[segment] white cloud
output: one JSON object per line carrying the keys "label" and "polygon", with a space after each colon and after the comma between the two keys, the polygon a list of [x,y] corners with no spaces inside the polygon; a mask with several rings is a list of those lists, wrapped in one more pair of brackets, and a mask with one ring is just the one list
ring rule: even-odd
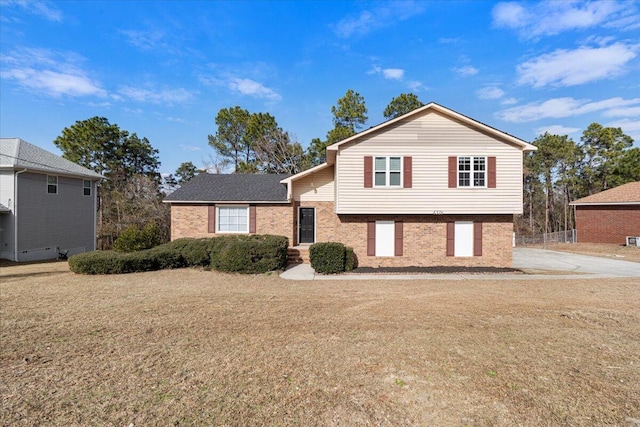
{"label": "white cloud", "polygon": [[130,86],[124,86],[118,89],[119,94],[127,98],[140,102],[156,104],[166,104],[171,105],[177,103],[182,103],[187,101],[194,97],[192,93],[183,88],[156,90],[132,87]]}
{"label": "white cloud", "polygon": [[574,50],[559,49],[551,53],[542,55],[518,66],[517,71],[519,75],[518,83],[532,85],[535,89],[549,85],[556,86],[571,86],[613,77],[625,72],[624,66],[631,60],[637,56],[636,52],[640,47],[640,45],[626,45],[619,42],[606,47],[599,47],[595,48],[583,46]]}
{"label": "white cloud", "polygon": [[233,91],[239,92],[244,95],[248,95],[271,100],[280,100],[282,96],[273,90],[253,80],[246,78],[231,77],[227,82],[228,87]]}
{"label": "white cloud", "polygon": [[476,75],[479,71],[478,69],[474,67],[469,65],[465,65],[465,66],[453,68],[453,71],[462,76],[471,76]]}
{"label": "white cloud", "polygon": [[513,105],[517,103],[518,101],[517,99],[513,97],[508,97],[510,98],[505,98],[501,100],[501,105]]}
{"label": "white cloud", "polygon": [[556,98],[541,102],[536,102],[500,111],[496,113],[497,117],[503,120],[516,123],[534,121],[546,118],[562,118],[602,111],[605,116],[624,107],[633,107],[640,106],[640,98],[626,99],[616,97],[594,102],[587,100],[578,100],[568,97],[563,98]]}
{"label": "white cloud", "polygon": [[42,17],[50,21],[57,22],[61,22],[63,19],[63,15],[61,11],[55,7],[55,6],[52,2],[42,1],[12,0],[2,0],[2,7],[17,7],[28,13]]}
{"label": "white cloud", "polygon": [[502,2],[495,5],[492,11],[493,25],[498,28],[507,28],[517,31],[522,39],[533,39],[542,36],[550,36],[573,30],[581,30],[601,26],[612,26],[629,29],[636,25],[640,18],[636,6],[631,2],[605,1],[578,2],[573,1],[544,1],[536,3],[526,2]]}
{"label": "white cloud", "polygon": [[372,3],[377,6],[369,10],[363,10],[357,16],[353,16],[346,18],[331,26],[335,34],[342,38],[348,38],[354,35],[363,35],[380,28],[388,27],[405,20],[413,16],[423,13],[426,7],[425,2],[415,1],[407,0],[409,1],[395,1],[387,3]]}
{"label": "white cloud", "polygon": [[383,72],[383,76],[387,79],[401,80],[403,78],[404,74],[404,70],[402,69],[384,69]]}
{"label": "white cloud", "polygon": [[566,127],[562,125],[550,125],[548,126],[539,127],[535,129],[536,134],[541,135],[546,132],[553,135],[569,135],[579,131],[581,129],[570,127]]}
{"label": "white cloud", "polygon": [[397,68],[391,68],[383,69],[378,66],[373,66],[371,70],[367,71],[367,74],[382,74],[385,79],[398,80],[403,80],[405,70]]}
{"label": "white cloud", "polygon": [[490,100],[500,99],[505,95],[504,91],[499,88],[495,86],[488,86],[480,89],[476,91],[476,94],[479,99]]}
{"label": "white cloud", "polygon": [[0,76],[4,79],[9,80],[26,89],[38,93],[43,93],[54,97],[67,96],[94,96],[105,97],[107,93],[98,81],[91,78],[88,74],[80,65],[86,59],[74,53],[54,51],[45,49],[23,48],[2,57],[2,69]]}
{"label": "white cloud", "polygon": [[640,105],[636,106],[626,107],[617,107],[609,110],[604,113],[604,116],[609,117],[636,117],[634,118],[640,117]]}

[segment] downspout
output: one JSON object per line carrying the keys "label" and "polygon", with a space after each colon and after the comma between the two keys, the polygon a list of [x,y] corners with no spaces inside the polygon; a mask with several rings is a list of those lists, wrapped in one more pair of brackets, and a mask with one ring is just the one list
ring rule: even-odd
{"label": "downspout", "polygon": [[94,186],[93,191],[93,251],[95,251],[97,246],[97,203],[98,181],[92,182],[94,181],[91,181],[93,186]]}
{"label": "downspout", "polygon": [[21,171],[15,172],[14,177],[14,204],[13,208],[14,214],[14,261],[18,263],[18,175],[27,171],[26,168]]}

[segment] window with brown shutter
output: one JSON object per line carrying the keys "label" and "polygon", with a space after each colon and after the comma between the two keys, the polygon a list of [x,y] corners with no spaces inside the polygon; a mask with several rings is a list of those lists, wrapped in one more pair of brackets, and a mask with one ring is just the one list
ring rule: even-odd
{"label": "window with brown shutter", "polygon": [[372,156],[365,156],[364,159],[364,188],[372,188],[373,186],[373,160]]}
{"label": "window with brown shutter", "polygon": [[482,256],[482,222],[474,222],[474,256]]}
{"label": "window with brown shutter", "polygon": [[367,224],[367,256],[375,256],[375,248],[376,244],[375,239],[375,231],[376,227],[375,225],[375,221],[368,221]]}
{"label": "window with brown shutter", "polygon": [[249,209],[249,233],[256,233],[256,206],[250,206]]}
{"label": "window with brown shutter", "polygon": [[401,221],[396,221],[395,224],[395,244],[394,255],[397,256],[402,256],[403,254],[403,222]]}
{"label": "window with brown shutter", "polygon": [[216,210],[215,205],[209,205],[208,208],[208,233],[215,233],[216,230],[215,225]]}
{"label": "window with brown shutter", "polygon": [[403,174],[404,172],[403,181],[403,187],[406,188],[412,188],[412,157],[404,157],[403,160]]}
{"label": "window with brown shutter", "polygon": [[455,222],[446,222],[446,256],[455,256]]}

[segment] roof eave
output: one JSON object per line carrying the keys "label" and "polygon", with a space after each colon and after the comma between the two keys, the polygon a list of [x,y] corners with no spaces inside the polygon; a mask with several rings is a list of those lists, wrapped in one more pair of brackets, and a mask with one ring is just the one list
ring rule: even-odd
{"label": "roof eave", "polygon": [[226,201],[228,200],[166,200],[166,199],[161,202],[171,204],[171,203],[182,204],[287,204],[291,202],[288,200],[278,200],[260,201],[232,200]]}
{"label": "roof eave", "polygon": [[572,206],[588,206],[609,205],[640,205],[640,201],[620,202],[581,202],[575,201],[577,202],[570,202],[571,207]]}

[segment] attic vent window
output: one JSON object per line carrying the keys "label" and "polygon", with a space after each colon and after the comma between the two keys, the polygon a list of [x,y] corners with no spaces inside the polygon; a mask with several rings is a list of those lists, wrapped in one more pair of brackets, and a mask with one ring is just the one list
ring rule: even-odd
{"label": "attic vent window", "polygon": [[52,194],[57,194],[58,184],[58,177],[56,176],[47,175],[47,193]]}

